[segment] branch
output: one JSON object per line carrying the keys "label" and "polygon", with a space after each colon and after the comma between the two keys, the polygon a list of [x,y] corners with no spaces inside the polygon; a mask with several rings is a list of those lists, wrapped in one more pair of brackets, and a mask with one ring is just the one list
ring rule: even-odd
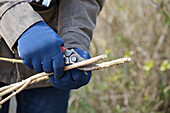
{"label": "branch", "polygon": [[0,57],[0,60],[5,61],[11,62],[14,63],[23,63],[22,60],[16,59],[6,58]]}
{"label": "branch", "polygon": [[[108,56],[105,54],[102,55],[88,59],[74,64],[70,65],[64,67],[64,71],[65,71],[75,68],[83,66],[94,63],[100,60],[102,60]],[[23,63],[23,61],[21,60],[14,59],[8,58],[6,58],[0,57],[0,60],[5,61],[11,62],[14,63]],[[53,73],[48,74],[50,75]]]}
{"label": "branch", "polygon": [[[53,74],[54,73],[49,73],[41,72],[43,73],[39,73],[28,78],[20,82],[16,83],[6,86],[0,88],[0,97],[1,97],[15,90],[16,90],[16,91],[12,93],[12,94],[5,98],[6,99],[1,100],[0,105],[7,101],[14,96],[23,90],[29,85],[37,83],[41,81],[47,80],[49,79],[48,76]],[[98,64],[95,66],[91,67],[91,70],[97,70],[110,67],[113,66],[117,66],[117,65],[125,63],[131,61],[131,58],[121,58],[119,59],[110,61],[101,63],[102,64]],[[71,69],[76,68],[87,65],[94,63],[107,57],[105,56],[107,55],[99,55],[101,56],[94,57],[90,59],[88,59],[84,61],[76,63],[72,65],[66,66],[64,67],[64,71],[70,70]],[[7,61],[15,63],[22,63],[22,60],[16,60],[14,59],[2,58],[0,56],[0,60]]]}
{"label": "branch", "polygon": [[121,59],[111,60],[113,61],[104,62],[100,64],[96,64],[99,66],[92,70],[97,70],[105,68],[108,68],[113,66],[117,66],[117,65],[125,63],[131,61],[131,58],[119,58]]}
{"label": "branch", "polygon": [[18,90],[14,92],[10,95],[1,101],[0,100],[0,105],[1,105],[10,99],[14,96],[19,93],[27,87],[31,81],[31,79],[28,79],[23,86],[18,89]]}

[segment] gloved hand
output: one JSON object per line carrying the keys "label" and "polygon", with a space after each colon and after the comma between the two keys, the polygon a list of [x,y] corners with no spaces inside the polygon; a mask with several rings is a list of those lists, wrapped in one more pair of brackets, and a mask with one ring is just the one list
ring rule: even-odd
{"label": "gloved hand", "polygon": [[[64,90],[77,89],[80,87],[86,85],[90,80],[92,71],[84,72],[77,69],[73,69],[71,70],[65,71],[63,76],[60,78],[55,78],[53,75],[49,76],[50,80],[50,81],[55,88],[56,86],[56,88]],[[80,56],[86,59],[89,59],[90,57],[89,53],[86,51],[79,49],[74,49]]]}
{"label": "gloved hand", "polygon": [[56,32],[51,29],[46,23],[42,21],[37,23],[32,26],[21,35],[18,41],[18,51],[20,56],[23,61],[24,64],[28,67],[35,70],[37,72],[43,72],[49,73],[53,72],[55,77],[61,77],[59,76],[63,75],[64,69],[64,65],[63,54],[61,49],[61,45],[62,47],[64,43],[62,39],[58,36]]}

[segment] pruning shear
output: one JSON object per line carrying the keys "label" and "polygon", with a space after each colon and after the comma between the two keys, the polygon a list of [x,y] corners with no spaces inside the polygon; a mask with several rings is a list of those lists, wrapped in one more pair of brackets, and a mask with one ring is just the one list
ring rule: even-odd
{"label": "pruning shear", "polygon": [[[64,55],[64,63],[67,64],[73,64],[79,62],[86,60],[80,56],[76,51],[73,50],[75,49],[70,49],[70,50],[62,46],[61,48]],[[93,63],[91,64],[77,68],[80,70],[85,71],[91,71],[92,70],[91,66],[92,67],[97,65]]]}

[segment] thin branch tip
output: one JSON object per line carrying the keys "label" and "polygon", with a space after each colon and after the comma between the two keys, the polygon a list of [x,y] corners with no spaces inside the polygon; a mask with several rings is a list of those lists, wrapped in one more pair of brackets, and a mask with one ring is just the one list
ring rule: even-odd
{"label": "thin branch tip", "polygon": [[130,62],[132,59],[129,57],[125,57],[127,60],[127,62]]}

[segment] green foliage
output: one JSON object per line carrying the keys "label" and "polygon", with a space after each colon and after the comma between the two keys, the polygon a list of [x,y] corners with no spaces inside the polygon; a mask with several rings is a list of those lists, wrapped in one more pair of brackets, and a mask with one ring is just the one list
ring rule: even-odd
{"label": "green foliage", "polygon": [[161,71],[165,71],[169,69],[170,69],[170,60],[164,60],[161,65],[160,69]]}
{"label": "green foliage", "polygon": [[114,108],[114,113],[120,113],[121,106],[120,105],[116,105],[115,110]]}
{"label": "green foliage", "polygon": [[170,97],[170,85],[166,87],[161,84],[159,84],[159,85],[160,99],[163,100],[168,100]]}
{"label": "green foliage", "polygon": [[170,25],[170,15],[166,15],[164,21],[165,24]]}
{"label": "green foliage", "polygon": [[154,65],[154,61],[152,60],[144,63],[146,64],[143,66],[143,69],[147,72],[148,72],[152,69]]}
{"label": "green foliage", "polygon": [[134,55],[134,51],[131,50],[131,51],[126,52],[124,56],[125,57],[132,57]]}

